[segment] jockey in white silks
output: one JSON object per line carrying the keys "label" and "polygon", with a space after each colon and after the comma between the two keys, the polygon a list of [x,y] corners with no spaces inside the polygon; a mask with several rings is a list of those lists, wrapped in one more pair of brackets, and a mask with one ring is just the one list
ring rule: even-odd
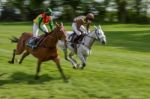
{"label": "jockey in white silks", "polygon": [[89,27],[90,29],[90,25],[94,19],[94,15],[91,13],[89,13],[85,16],[79,16],[75,18],[74,19],[72,25],[73,32],[77,35],[74,35],[74,37],[72,39],[73,44],[75,49],[76,49],[76,42],[80,39],[82,39],[85,34],[90,32]]}

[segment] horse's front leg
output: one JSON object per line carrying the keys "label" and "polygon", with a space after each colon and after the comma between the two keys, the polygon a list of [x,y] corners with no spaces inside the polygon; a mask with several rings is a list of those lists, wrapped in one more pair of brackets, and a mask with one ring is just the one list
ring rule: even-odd
{"label": "horse's front leg", "polygon": [[65,83],[66,81],[67,83],[67,80],[62,68],[61,68],[60,64],[60,60],[58,56],[57,58],[56,58],[53,60],[56,64],[59,71]]}
{"label": "horse's front leg", "polygon": [[78,56],[82,63],[83,64],[79,64],[79,68],[82,69],[84,69],[85,65],[86,67],[86,62],[87,56],[83,55],[83,53],[78,53]]}
{"label": "horse's front leg", "polygon": [[70,52],[69,55],[68,59],[72,64],[74,69],[77,69],[78,67],[78,65],[75,59],[72,58],[72,57],[74,54],[74,52]]}
{"label": "horse's front leg", "polygon": [[85,65],[86,67],[86,62],[87,58],[90,53],[90,49],[86,47],[80,47],[80,48],[77,53],[78,56],[82,63],[82,64],[78,66],[82,69],[84,69]]}
{"label": "horse's front leg", "polygon": [[40,68],[42,61],[38,60],[36,72],[35,79],[38,79],[39,77]]}
{"label": "horse's front leg", "polygon": [[9,61],[8,62],[8,63],[13,64],[14,64],[14,61],[16,53],[16,49],[14,49],[13,52],[13,56],[11,60]]}

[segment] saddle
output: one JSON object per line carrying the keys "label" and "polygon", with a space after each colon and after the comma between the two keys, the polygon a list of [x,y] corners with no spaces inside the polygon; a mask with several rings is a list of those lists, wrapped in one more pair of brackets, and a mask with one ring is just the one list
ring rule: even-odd
{"label": "saddle", "polygon": [[77,33],[74,33],[70,35],[72,37],[71,40],[72,45],[71,45],[75,50],[76,52],[77,50],[77,44],[79,44],[82,40],[84,36],[83,34],[79,36],[77,35],[75,34]]}
{"label": "saddle", "polygon": [[38,48],[41,43],[46,36],[43,36],[43,35],[39,37],[33,37],[29,38],[29,39],[26,44],[27,46],[33,49],[34,49]]}

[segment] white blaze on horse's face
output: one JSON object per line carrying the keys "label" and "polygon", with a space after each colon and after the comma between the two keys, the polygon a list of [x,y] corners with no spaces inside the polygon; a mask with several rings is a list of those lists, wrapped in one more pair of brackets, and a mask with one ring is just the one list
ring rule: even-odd
{"label": "white blaze on horse's face", "polygon": [[97,38],[102,44],[106,44],[106,37],[101,27],[99,26],[98,28],[96,27],[95,31]]}

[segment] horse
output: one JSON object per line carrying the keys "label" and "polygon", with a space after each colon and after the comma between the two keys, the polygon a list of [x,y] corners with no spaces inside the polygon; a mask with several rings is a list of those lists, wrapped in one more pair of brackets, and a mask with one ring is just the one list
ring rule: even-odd
{"label": "horse", "polygon": [[56,25],[55,29],[51,32],[49,32],[45,37],[45,34],[41,36],[44,38],[37,48],[35,49],[33,49],[29,47],[26,45],[29,40],[30,38],[31,40],[32,34],[33,33],[28,33],[26,32],[22,33],[21,37],[19,39],[17,38],[12,38],[11,40],[12,42],[16,42],[17,44],[17,48],[13,50],[13,56],[11,60],[7,62],[14,64],[15,55],[19,55],[23,53],[23,54],[19,62],[19,64],[21,64],[25,57],[29,55],[30,54],[31,54],[38,59],[37,63],[37,67],[35,77],[35,79],[38,79],[39,77],[40,67],[43,61],[44,62],[50,60],[54,61],[55,62],[58,69],[64,81],[67,81],[65,74],[64,74],[60,64],[60,59],[57,52],[57,45],[56,47],[58,40],[65,40],[66,38],[66,32],[64,28],[63,24],[56,24]]}
{"label": "horse", "polygon": [[[77,44],[77,48],[75,51],[75,49],[72,45],[71,38],[70,38],[73,33],[74,32],[67,32],[67,38],[66,47],[64,41],[60,40],[58,43],[58,45],[62,50],[63,48],[65,59],[70,62],[71,62],[71,65],[72,63],[74,69],[82,69],[86,66],[86,62],[87,58],[90,53],[91,49],[92,46],[95,41],[96,40],[97,40],[104,45],[106,44],[106,37],[101,27],[102,26],[95,27],[97,26],[94,26],[95,28],[92,32],[88,33],[87,32],[83,38],[80,43]],[[78,64],[76,60],[72,57],[75,53],[81,61],[83,63],[79,64]],[[67,54],[67,49],[71,50],[70,51],[69,56]]]}

